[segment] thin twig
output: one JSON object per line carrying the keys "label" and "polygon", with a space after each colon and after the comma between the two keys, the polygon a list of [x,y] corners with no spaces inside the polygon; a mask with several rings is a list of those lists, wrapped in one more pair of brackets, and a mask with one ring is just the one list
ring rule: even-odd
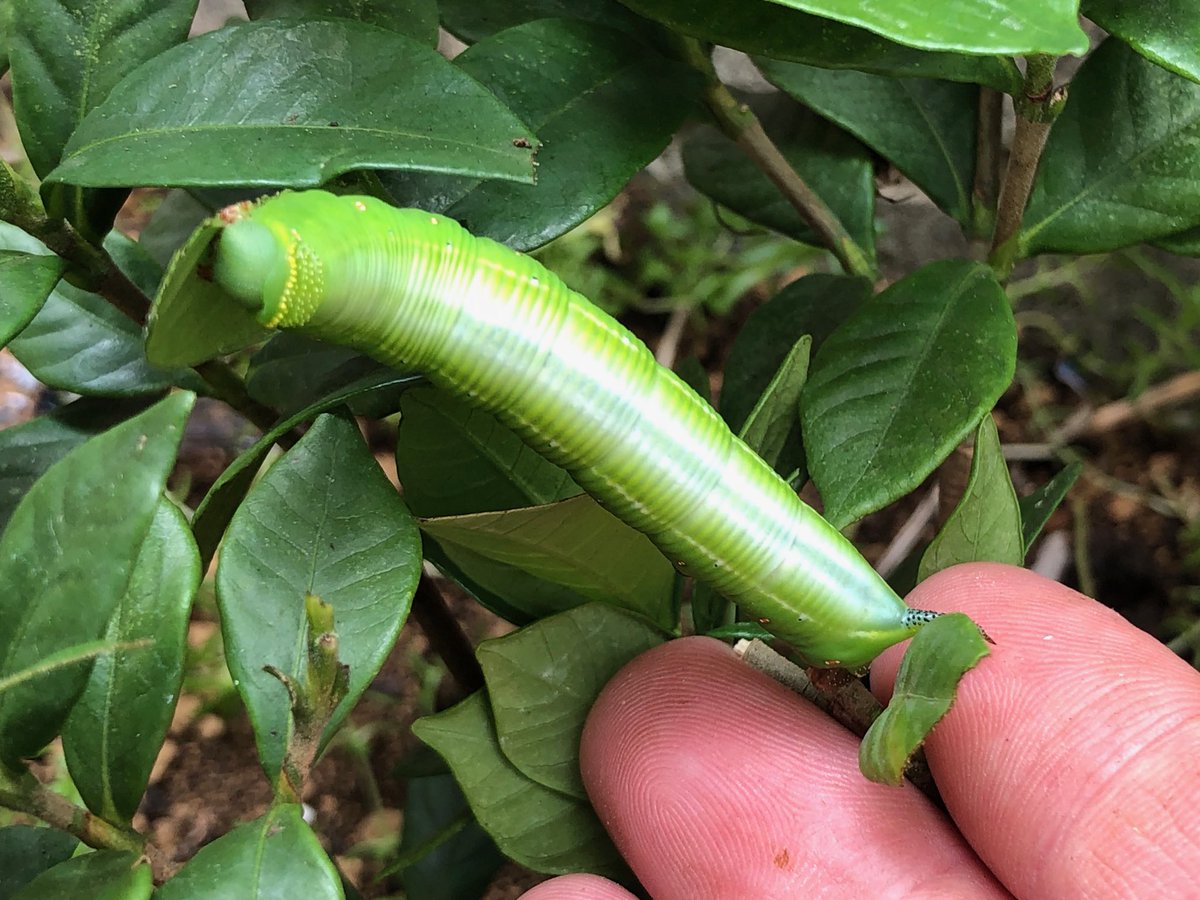
{"label": "thin twig", "polygon": [[893,574],[917,545],[925,528],[937,513],[939,506],[939,487],[936,483],[923,497],[916,508],[896,533],[894,538],[878,561],[875,568],[882,577],[886,578]]}
{"label": "thin twig", "polygon": [[111,849],[136,853],[146,858],[150,865],[156,883],[164,883],[179,867],[154,845],[146,841],[136,832],[128,831],[72,803],[65,798],[47,788],[29,773],[24,773],[16,779],[5,773],[0,773],[0,805],[35,817],[74,836],[87,846],[97,849]]}
{"label": "thin twig", "polygon": [[422,573],[413,600],[411,614],[426,636],[432,648],[443,661],[452,676],[466,695],[484,687],[483,672],[474,654],[474,648],[455,617],[449,611],[442,593],[427,573]]}
{"label": "thin twig", "polygon": [[844,270],[849,274],[873,278],[875,270],[863,248],[853,239],[836,214],[796,171],[766,133],[757,117],[747,105],[739,101],[717,77],[708,52],[700,42],[691,38],[683,38],[682,47],[688,62],[704,74],[708,81],[704,94],[706,104],[722,131],[739,145],[747,155],[776,186],[784,197],[817,234],[826,248],[835,255]]}
{"label": "thin twig", "polygon": [[1106,404],[1096,409],[1082,421],[1069,421],[1051,436],[1050,441],[1058,444],[1068,443],[1080,437],[1094,437],[1120,428],[1139,420],[1145,419],[1164,409],[1179,406],[1200,399],[1200,371],[1194,370],[1181,374],[1148,389],[1134,399],[1123,399]]}
{"label": "thin twig", "polygon": [[977,122],[976,163],[972,194],[972,225],[975,238],[983,238],[994,230],[1001,172],[1003,105],[1004,94],[990,87],[980,86]]}
{"label": "thin twig", "polygon": [[[280,417],[275,410],[256,401],[249,395],[245,382],[229,365],[219,360],[211,360],[194,367],[196,371],[209,387],[211,396],[230,406],[264,433],[272,429]],[[275,442],[286,449],[295,445],[301,436],[299,431],[294,429],[281,435]]]}
{"label": "thin twig", "polygon": [[679,347],[692,311],[688,306],[678,305],[672,310],[655,351],[656,360],[663,368],[672,369],[678,355]]}
{"label": "thin twig", "polygon": [[[735,652],[748,664],[812,703],[860,739],[884,708],[859,679],[844,669],[802,669],[759,640],[743,641],[734,646]],[[905,777],[937,804],[943,805],[923,751],[917,750],[905,768]]]}
{"label": "thin twig", "polygon": [[1053,79],[1056,61],[1053,56],[1033,55],[1028,57],[1023,97],[1015,98],[1016,128],[1007,168],[998,203],[996,227],[992,242],[990,262],[1002,278],[1007,278],[1015,264],[1019,249],[1017,240],[1024,211],[1030,195],[1041,155],[1053,123],[1066,103],[1066,87],[1054,88]]}
{"label": "thin twig", "polygon": [[[144,326],[150,313],[151,301],[120,269],[106,252],[88,242],[64,220],[51,220],[27,207],[13,214],[17,224],[41,240],[52,250],[88,278],[97,293],[139,326]],[[275,411],[259,403],[249,396],[243,379],[221,360],[213,360],[196,367],[196,371],[211,389],[211,396],[228,404],[263,432],[269,430],[280,417]],[[284,447],[293,446],[299,434],[289,433],[278,441]]]}

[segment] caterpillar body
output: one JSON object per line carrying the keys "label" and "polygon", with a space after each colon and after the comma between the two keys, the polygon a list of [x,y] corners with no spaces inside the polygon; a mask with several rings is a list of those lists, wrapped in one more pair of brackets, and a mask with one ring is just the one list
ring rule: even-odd
{"label": "caterpillar body", "polygon": [[453,220],[419,211],[394,208],[376,200],[307,190],[227,209],[213,260],[213,279],[269,327],[298,330],[330,342],[357,348],[387,364],[417,368],[442,387],[495,414],[545,457],[567,469],[588,492],[620,519],[647,535],[680,569],[712,585],[791,644],[809,665],[859,667],[912,633],[934,615],[907,607],[842,535],[802,501],[776,473],[730,431],[712,408],[655,358],[630,332],[535,261],[489,240],[472,236]]}

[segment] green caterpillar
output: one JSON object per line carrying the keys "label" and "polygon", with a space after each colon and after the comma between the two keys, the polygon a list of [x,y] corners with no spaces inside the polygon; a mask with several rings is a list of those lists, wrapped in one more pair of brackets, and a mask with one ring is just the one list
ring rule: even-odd
{"label": "green caterpillar", "polygon": [[533,260],[486,239],[475,238],[451,219],[410,209],[400,210],[370,198],[310,191],[283,194],[258,204],[227,208],[213,263],[213,280],[271,328],[296,329],[332,343],[354,347],[387,364],[418,368],[437,384],[494,413],[544,456],[567,469],[606,509],[650,538],[682,570],[711,584],[790,644],[812,665],[858,667],[912,634],[935,614],[908,608],[841,534],[802,501],[780,477],[732,433],[708,404],[656,360],[632,334]]}

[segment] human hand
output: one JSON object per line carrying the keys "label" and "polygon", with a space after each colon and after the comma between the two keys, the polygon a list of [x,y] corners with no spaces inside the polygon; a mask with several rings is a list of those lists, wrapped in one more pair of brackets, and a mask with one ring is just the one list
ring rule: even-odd
{"label": "human hand", "polygon": [[[703,637],[673,641],[640,656],[610,681],[590,714],[581,745],[581,767],[589,795],[618,847],[652,897],[725,900],[814,897],[994,897],[1052,898],[1137,896],[1196,897],[1200,881],[1200,675],[1164,647],[1108,609],[1065,587],[1014,567],[974,564],[941,572],[918,587],[909,600],[917,608],[966,611],[996,642],[989,657],[963,679],[955,706],[924,745],[949,818],[910,785],[897,789],[867,782],[857,768],[857,739],[800,698],[738,660],[727,646]],[[578,874],[549,881],[524,894],[525,900],[630,900],[632,895],[602,878]],[[872,684],[883,699],[890,693],[903,648],[889,649],[872,667]]]}

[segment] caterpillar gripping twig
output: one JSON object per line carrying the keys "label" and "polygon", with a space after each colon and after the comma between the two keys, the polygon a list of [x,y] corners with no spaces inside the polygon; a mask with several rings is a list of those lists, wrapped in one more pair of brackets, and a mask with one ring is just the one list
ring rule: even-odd
{"label": "caterpillar gripping twig", "polygon": [[296,330],[360,350],[389,365],[418,368],[437,384],[495,414],[547,458],[565,467],[606,509],[647,535],[681,570],[708,582],[794,647],[810,665],[858,667],[912,633],[933,615],[908,608],[840,533],[803,502],[779,476],[732,433],[712,408],[670,371],[658,366],[649,350],[627,330],[530,258],[467,232],[451,219],[414,210],[399,210],[373,199],[309,191],[283,194],[256,205],[231,207],[216,247],[212,277],[268,327]]}

